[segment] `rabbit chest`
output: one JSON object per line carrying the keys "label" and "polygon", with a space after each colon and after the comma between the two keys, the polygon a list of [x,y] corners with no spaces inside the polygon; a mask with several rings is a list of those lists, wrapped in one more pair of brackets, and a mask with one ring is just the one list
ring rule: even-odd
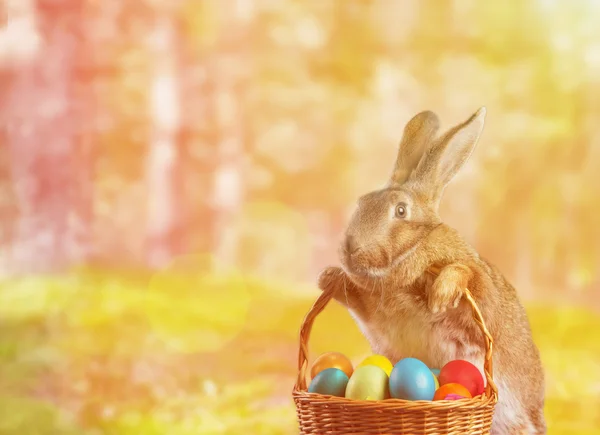
{"label": "rabbit chest", "polygon": [[432,315],[428,310],[422,298],[407,294],[401,294],[391,298],[384,295],[364,295],[372,300],[365,301],[367,306],[373,307],[369,314],[368,318],[363,318],[355,312],[349,311],[363,334],[369,342],[373,352],[385,356],[394,362],[406,357],[418,358],[431,367],[440,367],[449,361],[455,359],[462,359],[469,360],[482,369],[483,351],[480,347],[469,344],[464,335],[452,322],[446,315]]}

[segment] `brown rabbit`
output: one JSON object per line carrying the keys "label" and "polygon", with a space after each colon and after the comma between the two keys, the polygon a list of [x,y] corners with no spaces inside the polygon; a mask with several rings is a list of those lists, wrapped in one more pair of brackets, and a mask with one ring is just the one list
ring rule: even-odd
{"label": "brown rabbit", "polygon": [[[464,288],[468,287],[479,306],[494,341],[493,368],[499,397],[492,425],[493,435],[528,434],[545,434],[544,403],[544,376],[538,349],[533,342],[528,318],[515,290],[495,267],[483,258],[453,229],[441,222],[438,212],[439,202],[445,187],[466,161],[475,147],[483,128],[486,110],[482,107],[471,118],[438,136],[439,121],[436,115],[427,111],[418,114],[406,124],[394,170],[388,186],[360,197],[340,248],[341,267],[329,267],[319,275],[319,287],[323,290],[333,290],[335,299],[347,307],[371,345],[373,352],[385,355],[394,363],[402,357],[416,357],[431,367],[439,368],[450,360],[464,359],[473,363],[483,372],[484,346],[482,334],[473,320],[471,311],[462,297]],[[437,278],[425,271],[433,265],[441,269]]]}

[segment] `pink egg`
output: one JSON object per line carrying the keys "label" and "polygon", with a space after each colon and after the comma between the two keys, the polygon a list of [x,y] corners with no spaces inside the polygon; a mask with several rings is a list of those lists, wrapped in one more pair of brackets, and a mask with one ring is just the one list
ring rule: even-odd
{"label": "pink egg", "polygon": [[447,394],[449,395],[445,396],[444,400],[457,400],[464,399],[465,397],[455,394]]}

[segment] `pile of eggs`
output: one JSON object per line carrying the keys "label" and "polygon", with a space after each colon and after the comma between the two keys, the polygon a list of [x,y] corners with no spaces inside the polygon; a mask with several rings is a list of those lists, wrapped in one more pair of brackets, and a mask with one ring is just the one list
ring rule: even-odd
{"label": "pile of eggs", "polygon": [[316,359],[311,368],[311,382],[307,392],[360,400],[383,400],[391,398],[409,400],[454,400],[479,396],[484,392],[484,380],[479,370],[470,362],[463,360],[454,360],[449,362],[440,369],[431,369],[423,362],[415,358],[403,358],[394,365],[385,357],[380,355],[371,355],[354,368],[350,360],[343,354],[336,352],[329,352],[323,354]]}

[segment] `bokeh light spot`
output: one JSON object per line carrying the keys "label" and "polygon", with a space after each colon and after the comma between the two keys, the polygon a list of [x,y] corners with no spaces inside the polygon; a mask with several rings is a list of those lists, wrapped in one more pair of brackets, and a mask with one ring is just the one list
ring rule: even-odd
{"label": "bokeh light spot", "polygon": [[240,274],[232,270],[217,270],[214,256],[207,255],[190,255],[177,258],[168,266],[154,275],[150,282],[145,301],[145,309],[148,320],[153,330],[169,349],[184,352],[213,352],[219,350],[239,333],[245,324],[250,302],[245,280]]}

